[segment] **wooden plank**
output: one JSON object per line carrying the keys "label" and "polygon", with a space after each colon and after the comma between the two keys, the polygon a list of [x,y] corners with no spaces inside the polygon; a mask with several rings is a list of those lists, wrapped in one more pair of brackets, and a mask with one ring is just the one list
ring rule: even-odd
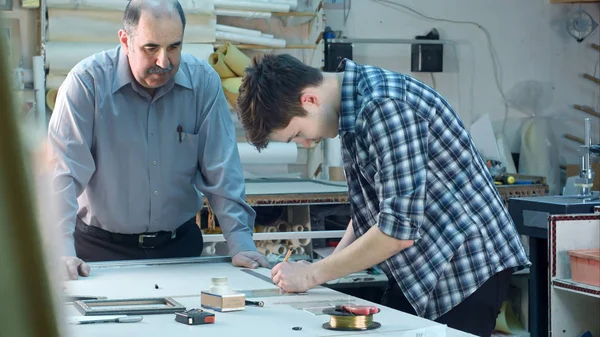
{"label": "wooden plank", "polygon": [[574,107],[576,109],[587,113],[593,116],[598,117],[600,118],[600,113],[595,111],[589,107],[585,106],[582,106],[575,104]]}
{"label": "wooden plank", "polygon": [[584,74],[583,77],[594,82],[595,82],[595,83],[600,85],[600,78],[597,78],[593,76],[588,74]]}
{"label": "wooden plank", "polygon": [[598,50],[596,51],[600,51],[600,45],[593,43],[591,45],[592,48]]}
{"label": "wooden plank", "polygon": [[579,137],[566,133],[564,135],[565,138],[581,143],[579,144],[583,144],[585,143],[583,139]]}

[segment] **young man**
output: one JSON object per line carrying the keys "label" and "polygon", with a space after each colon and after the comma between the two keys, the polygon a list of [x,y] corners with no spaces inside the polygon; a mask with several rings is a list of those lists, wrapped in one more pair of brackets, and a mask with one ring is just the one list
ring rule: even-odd
{"label": "young man", "polygon": [[434,90],[411,77],[371,66],[363,66],[346,59],[342,62],[337,73],[325,73],[304,64],[290,55],[267,55],[260,59],[254,59],[241,85],[238,102],[238,116],[246,131],[248,141],[258,149],[264,148],[269,141],[296,142],[307,146],[324,138],[341,137],[344,164],[353,219],[333,255],[314,263],[280,263],[272,269],[272,280],[285,291],[304,291],[333,279],[379,264],[389,278],[389,285],[382,301],[384,305],[421,316],[479,336],[489,336],[492,332],[513,271],[529,264],[515,228],[489,173],[464,126],[450,105]]}
{"label": "young man", "polygon": [[259,265],[268,266],[266,258],[257,252],[252,237],[255,212],[245,201],[244,181],[234,128],[218,74],[204,61],[181,52],[186,19],[182,7],[177,0],[131,0],[125,9],[123,29],[118,32],[120,45],[114,49],[90,56],[74,67],[60,88],[48,131],[48,139],[52,152],[51,174],[55,201],[61,204],[58,225],[65,238],[65,265],[70,277],[87,276],[90,271],[88,261],[97,261],[200,256],[203,245],[202,234],[195,222],[195,215],[202,206],[202,193],[206,196],[222,227],[234,265],[253,268]]}

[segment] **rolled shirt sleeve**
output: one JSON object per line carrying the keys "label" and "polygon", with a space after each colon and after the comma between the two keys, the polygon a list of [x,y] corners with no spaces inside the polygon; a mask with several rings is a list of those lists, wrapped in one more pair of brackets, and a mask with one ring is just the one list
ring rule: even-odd
{"label": "rolled shirt sleeve", "polygon": [[49,122],[48,133],[48,141],[50,152],[52,196],[58,206],[56,211],[58,224],[64,241],[64,256],[76,256],[73,236],[78,208],[77,198],[80,196],[95,170],[95,162],[90,150],[92,141],[94,118],[94,88],[88,75],[84,72],[72,71],[66,78],[58,92],[55,107]]}
{"label": "rolled shirt sleeve", "polygon": [[377,157],[375,163],[377,172],[374,179],[379,202],[379,208],[378,225],[381,231],[388,235],[401,240],[417,240],[421,237],[420,228],[424,220],[424,215],[426,192],[426,174],[428,126],[426,120],[421,118],[406,104],[394,99],[381,99],[372,101],[367,108],[366,117],[366,141],[372,148]]}
{"label": "rolled shirt sleeve", "polygon": [[216,72],[212,71],[206,81],[205,94],[206,100],[201,106],[201,115],[207,115],[199,130],[199,162],[200,172],[195,181],[197,187],[207,198],[211,207],[215,214],[223,231],[231,257],[242,251],[257,250],[252,237],[256,212],[245,202],[245,183],[237,145],[235,130],[228,106],[221,86],[221,82]]}

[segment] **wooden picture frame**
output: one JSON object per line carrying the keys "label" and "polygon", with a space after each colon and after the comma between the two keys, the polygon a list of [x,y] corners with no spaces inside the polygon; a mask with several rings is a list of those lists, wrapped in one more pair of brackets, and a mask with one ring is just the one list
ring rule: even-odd
{"label": "wooden picture frame", "polygon": [[13,7],[13,0],[0,0],[0,11],[12,11]]}
{"label": "wooden picture frame", "polygon": [[162,314],[186,311],[185,307],[170,297],[159,298],[116,299],[84,300],[75,301],[74,305],[84,316],[105,315],[132,315],[155,314]]}

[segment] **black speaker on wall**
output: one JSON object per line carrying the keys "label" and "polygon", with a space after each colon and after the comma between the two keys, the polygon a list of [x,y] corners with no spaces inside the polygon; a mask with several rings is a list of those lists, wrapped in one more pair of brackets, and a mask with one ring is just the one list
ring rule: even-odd
{"label": "black speaker on wall", "polygon": [[[411,44],[411,72],[443,72],[443,44],[426,44]],[[416,36],[416,40],[439,40],[439,35],[436,29],[432,29],[431,32],[424,36]]]}
{"label": "black speaker on wall", "polygon": [[352,43],[344,42],[337,42],[335,40],[331,41],[326,41],[324,51],[325,54],[323,71],[330,72],[335,72],[340,63],[344,59],[348,59],[352,60],[353,54],[353,48]]}

